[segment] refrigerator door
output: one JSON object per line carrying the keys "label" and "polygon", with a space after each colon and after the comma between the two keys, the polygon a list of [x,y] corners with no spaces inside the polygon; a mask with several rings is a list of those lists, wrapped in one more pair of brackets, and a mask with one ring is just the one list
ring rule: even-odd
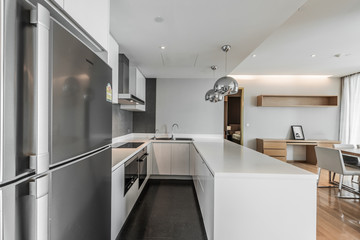
{"label": "refrigerator door", "polygon": [[33,7],[21,0],[3,0],[0,7],[1,13],[1,35],[0,63],[1,67],[0,72],[0,132],[1,136],[0,141],[0,184],[29,173],[30,169],[29,156],[33,153],[32,141],[34,136],[33,131],[34,118],[33,114],[34,108],[34,60],[35,28],[30,22],[30,14]]}
{"label": "refrigerator door", "polygon": [[101,151],[57,168],[51,173],[50,202],[50,240],[75,240],[84,239],[89,240],[110,239],[111,223],[111,148],[106,148]]}
{"label": "refrigerator door", "polygon": [[48,204],[48,184],[49,180],[47,174],[37,179],[24,179],[19,182],[13,183],[0,188],[0,240],[47,240],[49,235],[48,226],[49,211]]}
{"label": "refrigerator door", "polygon": [[111,68],[105,63],[101,59],[82,43],[56,22],[52,22],[52,41],[51,54],[53,59],[52,68],[53,81],[52,92],[52,153],[51,164],[53,165],[65,160],[74,158],[111,143],[112,113],[112,109],[111,102],[106,101],[106,88],[108,83],[111,83]]}

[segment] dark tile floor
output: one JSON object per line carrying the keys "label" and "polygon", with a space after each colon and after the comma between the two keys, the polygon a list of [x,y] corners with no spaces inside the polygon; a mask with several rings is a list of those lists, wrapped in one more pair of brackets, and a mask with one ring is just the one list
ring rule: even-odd
{"label": "dark tile floor", "polygon": [[207,240],[206,234],[192,181],[182,180],[150,180],[147,185],[123,227],[117,239],[124,240]]}

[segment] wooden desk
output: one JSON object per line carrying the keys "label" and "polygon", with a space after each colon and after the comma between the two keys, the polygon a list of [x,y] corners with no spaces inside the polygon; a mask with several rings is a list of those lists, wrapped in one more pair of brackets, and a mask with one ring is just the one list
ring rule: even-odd
{"label": "wooden desk", "polygon": [[263,139],[257,138],[257,151],[286,162],[287,150],[287,145],[299,145],[306,146],[306,162],[316,165],[317,161],[314,147],[316,146],[333,148],[333,144],[341,143],[339,141],[327,140],[297,140],[275,139]]}
{"label": "wooden desk", "polygon": [[352,149],[338,149],[344,154],[352,155],[360,157],[360,149],[356,148]]}

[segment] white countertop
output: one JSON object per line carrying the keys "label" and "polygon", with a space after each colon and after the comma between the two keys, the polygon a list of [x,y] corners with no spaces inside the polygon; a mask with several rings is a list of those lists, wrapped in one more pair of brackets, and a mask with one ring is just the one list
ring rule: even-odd
{"label": "white countertop", "polygon": [[[210,170],[215,177],[232,177],[240,175],[244,177],[250,175],[254,178],[254,174],[265,175],[275,175],[279,177],[292,175],[294,177],[301,177],[316,178],[316,175],[312,173],[263,154],[256,151],[226,140],[214,137],[198,137],[194,136],[194,145],[204,160]],[[113,158],[112,161],[113,171],[133,156],[143,148],[154,141],[148,139],[154,136],[152,134],[148,135],[134,134],[123,138],[119,138],[112,142],[114,143],[125,142],[145,142],[142,145],[134,149],[122,148],[113,148],[112,154]],[[155,142],[175,142],[173,141],[157,141]]]}
{"label": "white countertop", "polygon": [[226,140],[215,140],[211,141],[195,141],[194,145],[200,154],[214,176],[230,176],[252,174],[259,174],[263,175],[266,174],[287,175],[297,175],[306,176],[312,178],[316,177],[316,175],[312,173],[263,154],[256,151]]}

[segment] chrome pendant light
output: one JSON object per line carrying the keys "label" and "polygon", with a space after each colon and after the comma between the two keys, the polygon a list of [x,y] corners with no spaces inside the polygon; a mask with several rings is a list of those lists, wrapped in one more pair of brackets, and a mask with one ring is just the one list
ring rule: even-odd
{"label": "chrome pendant light", "polygon": [[[227,95],[236,94],[238,91],[238,85],[237,81],[233,78],[228,76],[225,76],[220,78],[215,82],[214,87],[214,91],[217,92],[218,92],[223,95]],[[227,67],[227,52],[230,50],[231,46],[229,45],[225,45],[221,48],[225,53],[225,73],[226,75]]]}
{"label": "chrome pendant light", "polygon": [[[218,92],[217,92],[213,89],[211,89],[207,91],[205,95],[205,99],[206,101],[215,102],[222,101],[224,98],[224,96]],[[217,66],[213,65],[214,66],[211,66],[212,71],[213,69],[213,74],[215,78],[215,71],[217,68]]]}

